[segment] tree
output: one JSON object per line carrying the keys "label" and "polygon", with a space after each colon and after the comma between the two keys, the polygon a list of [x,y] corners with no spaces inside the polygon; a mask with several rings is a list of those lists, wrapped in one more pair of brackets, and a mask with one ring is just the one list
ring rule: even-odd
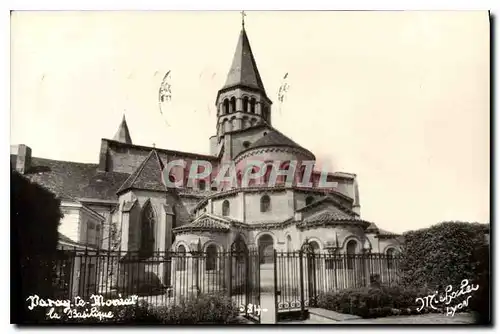
{"label": "tree", "polygon": [[53,293],[52,280],[55,274],[53,267],[57,252],[58,228],[61,216],[60,202],[54,194],[39,185],[33,183],[15,171],[11,171],[11,296],[11,323],[23,323],[38,322],[45,317],[44,310],[38,309],[28,310],[27,297],[37,295],[43,298],[51,297]]}

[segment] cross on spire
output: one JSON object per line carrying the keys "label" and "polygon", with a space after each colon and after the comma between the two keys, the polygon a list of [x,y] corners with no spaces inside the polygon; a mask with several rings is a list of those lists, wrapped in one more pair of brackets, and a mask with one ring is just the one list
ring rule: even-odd
{"label": "cross on spire", "polygon": [[245,24],[245,15],[246,17],[245,11],[241,11],[240,13],[242,17],[242,28],[244,28]]}

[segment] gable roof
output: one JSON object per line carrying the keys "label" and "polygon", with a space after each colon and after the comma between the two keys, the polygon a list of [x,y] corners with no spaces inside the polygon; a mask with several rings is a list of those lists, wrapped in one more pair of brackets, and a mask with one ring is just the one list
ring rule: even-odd
{"label": "gable roof", "polygon": [[330,208],[325,210],[306,218],[297,224],[297,228],[307,228],[316,226],[321,225],[334,225],[338,224],[357,225],[365,228],[369,226],[370,222],[363,220],[356,216],[352,216],[348,214],[337,208]]}
{"label": "gable roof", "polygon": [[162,172],[164,165],[155,149],[153,149],[141,164],[127,179],[121,186],[115,194],[119,194],[128,189],[139,189],[159,191],[165,191],[166,189],[162,181]]}
{"label": "gable roof", "polygon": [[[99,171],[97,164],[55,160],[32,157],[30,167],[23,176],[39,184],[55,194],[60,198],[74,199],[83,198],[87,198],[107,200],[116,200],[116,191],[127,178],[130,174],[124,173]],[[11,164],[15,166],[17,155],[11,155]]]}
{"label": "gable roof", "polygon": [[229,231],[230,221],[225,219],[224,218],[209,214],[204,214],[199,217],[192,222],[188,224],[175,228],[173,230],[175,234],[186,232],[197,231],[202,231],[215,232],[213,231],[225,232]]}
{"label": "gable roof", "polygon": [[353,211],[346,207],[341,204],[338,200],[331,196],[327,195],[317,200],[306,206],[296,210],[296,212],[302,212],[307,211],[324,203],[331,203],[337,208],[346,213],[347,215],[352,216],[358,216]]}

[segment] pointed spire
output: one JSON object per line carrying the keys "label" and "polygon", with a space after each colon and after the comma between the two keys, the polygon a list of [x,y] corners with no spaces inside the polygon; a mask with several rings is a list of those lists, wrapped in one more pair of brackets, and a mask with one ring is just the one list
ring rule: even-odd
{"label": "pointed spire", "polygon": [[[234,55],[232,65],[229,72],[223,89],[238,86],[243,86],[261,90],[265,95],[265,89],[254,58],[246,32],[244,26],[244,21],[242,21],[242,28]],[[242,14],[244,20],[244,14]]]}
{"label": "pointed spire", "polygon": [[113,139],[113,140],[124,143],[128,144],[132,144],[132,142],[127,124],[126,122],[125,115],[123,115],[123,118],[121,123]]}

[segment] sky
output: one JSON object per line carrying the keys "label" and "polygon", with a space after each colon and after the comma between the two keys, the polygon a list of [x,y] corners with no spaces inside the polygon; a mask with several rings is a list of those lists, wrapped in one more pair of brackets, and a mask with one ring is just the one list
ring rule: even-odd
{"label": "sky", "polygon": [[[273,126],[316,155],[319,160],[330,161],[333,169],[358,175],[362,218],[374,222],[381,228],[396,232],[416,229],[451,220],[489,222],[490,126],[490,55],[489,17],[487,11],[326,12],[257,12],[246,12],[245,26],[267,94],[274,102],[272,110]],[[199,153],[209,153],[209,139],[216,131],[215,100],[229,70],[241,27],[240,12],[144,12],[14,12],[11,17],[11,144],[25,144],[32,148],[32,156],[62,160],[98,163],[101,138],[112,138],[125,114],[134,144]],[[163,106],[161,115],[158,103],[158,89],[165,73],[171,70],[172,102]],[[290,89],[283,104],[278,103],[277,92],[286,72]]]}

